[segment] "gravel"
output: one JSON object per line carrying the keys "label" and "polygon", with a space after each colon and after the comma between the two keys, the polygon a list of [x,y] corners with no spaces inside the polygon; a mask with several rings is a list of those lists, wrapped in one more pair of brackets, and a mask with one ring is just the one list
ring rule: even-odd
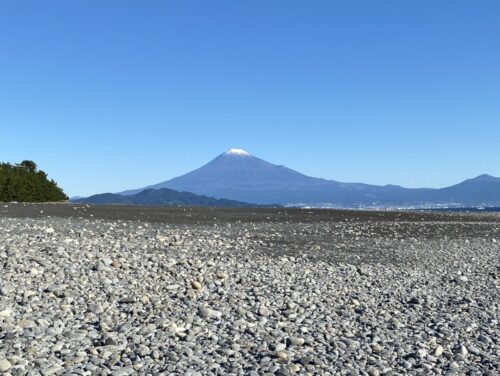
{"label": "gravel", "polygon": [[233,211],[230,219],[186,223],[46,216],[34,218],[12,218],[4,213],[0,218],[0,372],[12,375],[38,374],[111,375],[156,374],[173,375],[306,375],[430,375],[496,375],[500,373],[500,242],[500,221],[499,217],[456,216],[383,220],[370,217],[329,220],[324,213],[314,221],[306,218],[255,220],[243,213],[246,220],[238,221]]}

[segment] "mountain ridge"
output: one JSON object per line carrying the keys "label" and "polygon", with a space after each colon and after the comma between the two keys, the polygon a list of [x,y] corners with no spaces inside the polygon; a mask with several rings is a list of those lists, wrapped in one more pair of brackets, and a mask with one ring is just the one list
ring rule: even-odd
{"label": "mountain ridge", "polygon": [[[118,205],[133,205],[156,206],[190,206],[213,207],[228,207],[245,208],[258,207],[259,205],[234,200],[222,199],[218,199],[188,192],[181,192],[166,188],[159,189],[147,189],[132,195],[123,195],[112,193],[106,193],[93,195],[85,198],[72,199],[71,202],[78,203],[87,203],[105,205],[111,204]],[[269,205],[275,207],[279,205]]]}
{"label": "mountain ridge", "polygon": [[439,188],[407,188],[391,184],[382,186],[362,183],[351,183],[308,176],[285,166],[273,164],[254,156],[242,149],[230,149],[199,168],[172,179],[138,189],[120,192],[121,195],[135,194],[145,189],[155,189],[168,188],[218,198],[222,198],[258,204],[307,205],[329,205],[341,207],[399,207],[452,205],[450,206],[500,205],[500,179],[487,174],[480,175],[449,187]]}

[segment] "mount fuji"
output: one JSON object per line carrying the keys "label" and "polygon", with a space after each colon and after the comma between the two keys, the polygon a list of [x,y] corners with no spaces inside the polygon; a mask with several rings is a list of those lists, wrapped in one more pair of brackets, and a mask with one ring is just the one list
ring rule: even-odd
{"label": "mount fuji", "polygon": [[307,176],[283,166],[275,165],[258,158],[241,149],[230,149],[202,167],[186,174],[167,181],[139,189],[122,192],[123,195],[134,194],[145,189],[154,189],[167,188],[219,198],[238,197],[237,200],[262,204],[271,204],[285,201],[290,202],[309,201],[312,192],[327,186],[337,185],[337,183],[322,179]]}
{"label": "mount fuji", "polygon": [[273,164],[256,157],[242,149],[230,149],[205,165],[184,175],[163,182],[138,189],[121,192],[120,195],[132,195],[148,189],[158,189],[167,188],[179,191],[191,192],[195,194],[259,204],[301,205],[343,207],[425,207],[448,206],[500,206],[500,179],[485,174],[450,187],[439,189],[422,188],[412,189],[394,185],[381,186],[358,183],[346,183],[307,176],[284,166]]}

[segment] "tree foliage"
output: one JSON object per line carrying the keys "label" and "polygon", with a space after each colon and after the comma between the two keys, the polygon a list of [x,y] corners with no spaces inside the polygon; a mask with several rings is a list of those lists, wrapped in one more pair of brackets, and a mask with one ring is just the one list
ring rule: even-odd
{"label": "tree foliage", "polygon": [[67,200],[68,198],[61,188],[58,187],[56,182],[49,180],[45,172],[37,169],[37,165],[32,161],[26,160],[18,164],[14,165],[7,163],[0,163],[0,202],[9,202],[13,201],[26,202],[36,202],[59,201]]}

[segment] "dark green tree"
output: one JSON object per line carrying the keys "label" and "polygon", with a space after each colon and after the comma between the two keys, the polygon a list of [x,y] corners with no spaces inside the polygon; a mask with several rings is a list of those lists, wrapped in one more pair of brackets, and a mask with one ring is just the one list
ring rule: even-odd
{"label": "dark green tree", "polygon": [[0,201],[7,202],[13,201],[26,202],[36,202],[63,201],[68,199],[67,195],[58,187],[56,182],[48,179],[47,174],[43,171],[37,169],[37,165],[33,161],[25,160],[15,166],[8,163],[0,163]]}
{"label": "dark green tree", "polygon": [[23,168],[27,171],[31,173],[33,173],[37,171],[37,166],[33,161],[29,160],[24,160],[18,165]]}

